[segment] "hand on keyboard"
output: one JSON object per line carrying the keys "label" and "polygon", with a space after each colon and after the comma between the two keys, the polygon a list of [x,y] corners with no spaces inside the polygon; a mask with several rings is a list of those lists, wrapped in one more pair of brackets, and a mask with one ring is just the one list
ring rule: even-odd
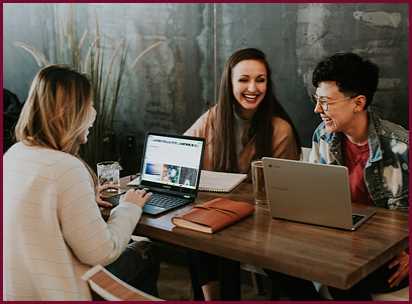
{"label": "hand on keyboard", "polygon": [[124,197],[124,201],[125,201],[136,204],[137,205],[142,208],[143,208],[146,202],[151,198],[152,194],[151,192],[147,192],[144,190],[137,190],[131,189],[127,191]]}

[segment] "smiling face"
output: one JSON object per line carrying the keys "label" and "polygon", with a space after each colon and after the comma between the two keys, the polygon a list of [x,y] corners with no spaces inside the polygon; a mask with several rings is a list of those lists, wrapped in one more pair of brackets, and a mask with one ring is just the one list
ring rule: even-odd
{"label": "smiling face", "polygon": [[335,81],[324,81],[319,83],[319,85],[316,90],[316,95],[320,98],[327,99],[328,105],[328,110],[324,111],[319,103],[316,104],[314,112],[319,114],[325,125],[326,131],[335,133],[338,132],[348,133],[355,127],[354,124],[358,123],[355,119],[357,103],[353,101],[357,97],[349,98],[339,91],[339,89]]}
{"label": "smiling face", "polygon": [[240,115],[244,118],[251,118],[257,110],[258,106],[262,101],[266,93],[267,87],[267,71],[265,65],[261,62],[257,60],[243,60],[236,64],[232,69],[232,79],[233,94],[238,103],[240,111]]}
{"label": "smiling face", "polygon": [[96,115],[97,113],[93,105],[91,105],[91,109],[89,110],[88,119],[86,123],[86,127],[87,127],[84,132],[81,136],[80,139],[80,143],[83,144],[87,143],[89,133],[89,129],[92,127],[96,118]]}

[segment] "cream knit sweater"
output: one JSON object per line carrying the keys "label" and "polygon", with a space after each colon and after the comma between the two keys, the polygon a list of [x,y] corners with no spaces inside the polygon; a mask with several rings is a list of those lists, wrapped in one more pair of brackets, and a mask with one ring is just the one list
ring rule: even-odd
{"label": "cream knit sweater", "polygon": [[79,278],[91,266],[98,264],[106,265],[116,260],[125,248],[142,213],[141,207],[122,201],[112,212],[107,223],[103,221],[96,203],[92,181],[84,164],[73,156],[59,151],[36,147],[30,147],[22,143],[17,143],[7,151],[3,159],[3,293],[5,300],[87,300],[91,298],[88,285]]}

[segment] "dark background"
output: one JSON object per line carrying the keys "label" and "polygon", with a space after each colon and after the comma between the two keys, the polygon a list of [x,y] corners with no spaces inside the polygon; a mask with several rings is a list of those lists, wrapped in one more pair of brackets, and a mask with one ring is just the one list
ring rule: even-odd
{"label": "dark background", "polygon": [[128,69],[122,84],[122,90],[115,118],[115,144],[112,157],[120,159],[126,173],[137,172],[145,131],[164,131],[182,134],[216,99],[217,88],[224,62],[234,50],[244,47],[256,47],[262,49],[267,55],[272,68],[276,94],[294,121],[304,146],[310,146],[312,133],[319,121],[312,108],[309,97],[313,90],[311,83],[311,74],[315,65],[321,58],[339,51],[353,51],[376,62],[381,68],[380,85],[372,107],[384,117],[408,128],[408,4],[186,4],[4,4],[4,34],[3,39],[4,87],[15,93],[23,102],[26,98],[30,84],[39,67],[28,53],[13,44],[17,41],[23,41],[45,52],[55,43],[53,36],[56,22],[64,19],[70,7],[75,9],[77,30],[80,34],[86,29],[93,31],[97,15],[101,32],[112,39],[125,39],[130,47],[126,66],[130,66],[134,58],[145,48],[158,41],[164,41],[152,50],[132,69]]}

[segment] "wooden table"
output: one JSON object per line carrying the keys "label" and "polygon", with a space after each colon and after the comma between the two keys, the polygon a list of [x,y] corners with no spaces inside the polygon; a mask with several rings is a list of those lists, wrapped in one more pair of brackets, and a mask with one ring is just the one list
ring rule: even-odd
{"label": "wooden table", "polygon": [[[281,220],[272,219],[268,209],[258,207],[252,216],[215,234],[211,235],[175,227],[171,222],[171,217],[189,211],[192,206],[187,206],[157,217],[143,215],[136,229],[136,234],[143,235],[154,239],[213,254],[245,263],[269,269],[342,289],[347,289],[392,258],[403,249],[408,248],[408,214],[379,208],[375,215],[354,232],[347,231]],[[230,194],[218,195],[213,193],[199,192],[196,203],[203,202],[217,196],[224,196],[253,203],[251,184],[243,183]]]}

